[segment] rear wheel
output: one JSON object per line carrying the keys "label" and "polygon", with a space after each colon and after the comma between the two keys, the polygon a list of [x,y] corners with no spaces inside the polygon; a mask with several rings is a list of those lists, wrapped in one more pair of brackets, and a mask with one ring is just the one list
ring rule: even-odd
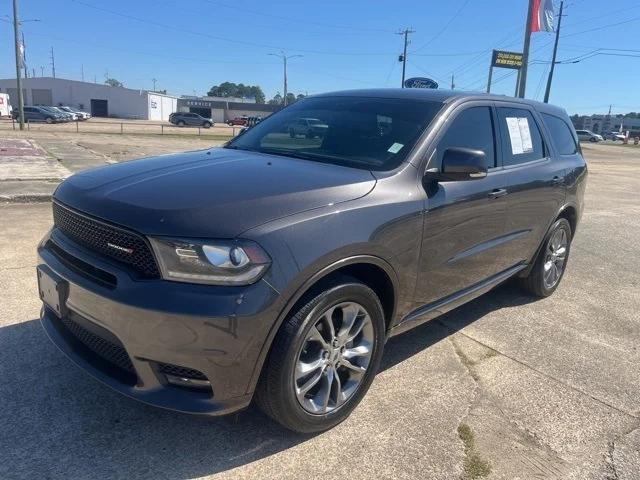
{"label": "rear wheel", "polygon": [[312,298],[285,321],[276,337],[262,374],[256,397],[258,404],[263,411],[287,428],[300,432],[316,432],[331,428],[346,418],[358,404],[366,393],[377,371],[383,351],[384,335],[384,315],[379,299],[369,287],[357,281],[345,278],[341,282]]}
{"label": "rear wheel", "polygon": [[181,120],[177,122],[177,126],[183,127],[184,125],[185,127],[185,122]]}
{"label": "rear wheel", "polygon": [[551,295],[558,286],[564,274],[570,251],[572,236],[571,226],[566,219],[560,218],[553,224],[545,238],[543,245],[528,276],[522,279],[522,285],[529,293],[541,297],[546,297]]}
{"label": "rear wheel", "polygon": [[46,116],[45,121],[48,124],[52,124],[53,122],[53,118],[51,117],[47,117]]}

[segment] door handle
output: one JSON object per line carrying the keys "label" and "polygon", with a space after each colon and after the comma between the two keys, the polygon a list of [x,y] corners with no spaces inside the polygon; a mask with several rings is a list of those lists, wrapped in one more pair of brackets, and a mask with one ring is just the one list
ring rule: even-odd
{"label": "door handle", "polygon": [[507,189],[503,188],[498,188],[500,189],[495,189],[493,190],[488,194],[489,198],[495,199],[498,198],[502,197],[508,194],[508,193]]}
{"label": "door handle", "polygon": [[559,185],[563,184],[564,180],[564,177],[558,176],[554,176],[552,180],[553,185]]}

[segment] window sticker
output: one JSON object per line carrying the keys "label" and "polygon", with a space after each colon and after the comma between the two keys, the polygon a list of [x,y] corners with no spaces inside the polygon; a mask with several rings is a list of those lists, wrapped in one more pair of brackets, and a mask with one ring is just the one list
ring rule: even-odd
{"label": "window sticker", "polygon": [[528,119],[527,117],[506,117],[506,121],[509,133],[509,136],[513,155],[516,155],[533,152],[533,148],[532,139]]}
{"label": "window sticker", "polygon": [[399,152],[403,147],[405,145],[398,143],[394,143],[388,150],[388,152],[395,154]]}

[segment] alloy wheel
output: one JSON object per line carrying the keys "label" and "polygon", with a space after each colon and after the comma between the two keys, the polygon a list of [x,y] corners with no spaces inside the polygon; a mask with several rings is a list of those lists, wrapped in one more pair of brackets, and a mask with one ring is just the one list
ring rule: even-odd
{"label": "alloy wheel", "polygon": [[544,284],[547,289],[551,289],[557,284],[561,277],[565,266],[568,247],[568,237],[566,232],[562,227],[554,232],[547,245],[547,251],[543,267],[543,278]]}
{"label": "alloy wheel", "polygon": [[318,317],[307,333],[297,358],[294,373],[294,386],[296,398],[304,410],[312,414],[321,415],[338,409],[350,399],[363,381],[372,356],[374,341],[374,330],[370,315],[361,304],[353,302],[343,302],[329,308]]}

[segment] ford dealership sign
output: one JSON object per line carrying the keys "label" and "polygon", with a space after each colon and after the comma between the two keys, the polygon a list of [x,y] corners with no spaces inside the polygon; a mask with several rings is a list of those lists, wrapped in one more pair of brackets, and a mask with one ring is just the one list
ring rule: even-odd
{"label": "ford dealership sign", "polygon": [[405,80],[404,84],[405,88],[420,88],[437,89],[439,85],[437,82],[429,78],[419,77],[410,78]]}

